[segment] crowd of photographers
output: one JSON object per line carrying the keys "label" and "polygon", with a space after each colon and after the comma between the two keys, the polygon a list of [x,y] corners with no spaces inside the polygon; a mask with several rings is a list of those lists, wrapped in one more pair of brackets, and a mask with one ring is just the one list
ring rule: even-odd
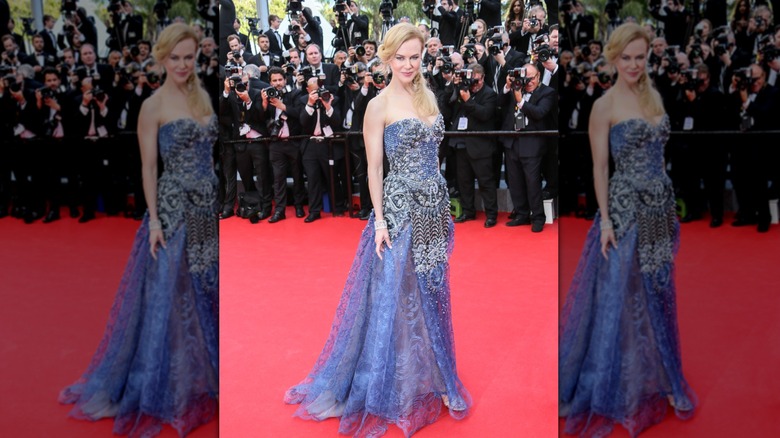
{"label": "crowd of photographers", "polygon": [[[648,6],[653,20],[643,23],[652,41],[647,61],[649,75],[662,97],[674,132],[667,148],[667,162],[681,208],[682,222],[698,220],[708,209],[712,228],[722,225],[724,213],[724,191],[727,178],[733,185],[738,206],[734,226],[753,225],[762,233],[768,230],[770,222],[769,199],[776,199],[780,173],[777,147],[777,122],[780,118],[780,32],[767,1],[737,0],[730,12],[725,2],[702,2],[702,9],[690,10],[679,0],[668,0],[663,4],[652,0]],[[601,56],[604,42],[594,37],[594,17],[585,13],[583,4],[576,0],[566,0],[561,4],[562,28],[560,63],[565,73],[560,89],[560,109],[561,131],[569,155],[562,160],[561,210],[570,212],[578,209],[577,193],[586,192],[586,205],[579,205],[579,214],[592,217],[596,210],[587,135],[568,135],[574,131],[585,131],[593,102],[612,86],[614,73]],[[743,136],[741,142],[733,135],[720,138],[706,132],[753,133]],[[611,2],[615,18],[621,2]],[[610,25],[619,24],[618,18],[610,19]]]}
{"label": "crowd of photographers", "polygon": [[[360,189],[360,219],[368,219],[372,207],[367,185],[365,148],[361,135],[346,135],[361,132],[366,106],[392,80],[376,55],[384,31],[408,18],[394,19],[395,2],[387,0],[380,5],[382,24],[379,40],[369,38],[369,22],[356,1],[338,0],[334,3],[332,59],[323,60],[322,25],[300,1],[288,1],[287,11],[291,24],[286,32],[279,31],[280,18],[271,14],[265,31],[257,19],[249,20],[250,35],[239,34],[240,21],[235,23],[236,34],[228,36],[224,84],[220,101],[221,145],[224,189],[222,219],[237,214],[256,223],[267,218],[271,224],[286,218],[285,207],[293,204],[296,216],[308,223],[319,219],[329,206],[335,216],[350,212],[352,207],[347,188],[354,182]],[[475,180],[486,214],[485,228],[495,226],[498,220],[498,187],[502,176],[506,180],[514,208],[507,226],[531,225],[534,232],[542,231],[545,220],[543,199],[557,196],[557,140],[550,136],[457,135],[475,131],[544,131],[557,129],[558,25],[549,25],[545,3],[513,1],[502,17],[500,0],[465,1],[427,0],[422,5],[430,22],[418,25],[427,38],[421,70],[436,96],[449,133],[439,147],[451,196],[458,199],[462,210],[455,219],[457,223],[475,219],[479,199],[475,199]],[[236,172],[245,190],[237,191]],[[287,186],[288,176],[294,179],[291,190]],[[348,174],[345,159],[348,155],[351,168]],[[325,203],[326,193],[334,196]]]}
{"label": "crowd of photographers", "polygon": [[[3,115],[0,126],[0,217],[11,215],[30,223],[40,219],[47,223],[60,219],[60,209],[68,206],[70,216],[84,222],[94,219],[96,211],[101,210],[110,215],[122,214],[140,219],[146,209],[141,182],[140,154],[135,130],[141,103],[159,87],[164,79],[162,69],[151,56],[152,41],[144,40],[144,23],[129,1],[113,0],[106,6],[109,12],[106,42],[99,41],[94,19],[72,0],[64,0],[59,19],[45,14],[42,29],[33,31],[30,20],[25,20],[25,37],[9,33],[0,37],[4,48],[0,55],[0,111]],[[210,24],[194,26],[201,36],[197,62],[199,74],[205,85],[213,91],[215,109],[219,85],[216,43],[207,30],[214,27]],[[158,27],[172,21],[158,15]],[[154,13],[164,14],[168,8],[156,7]],[[59,33],[54,31],[57,20],[62,20]],[[129,194],[133,195],[134,202],[129,202]]]}

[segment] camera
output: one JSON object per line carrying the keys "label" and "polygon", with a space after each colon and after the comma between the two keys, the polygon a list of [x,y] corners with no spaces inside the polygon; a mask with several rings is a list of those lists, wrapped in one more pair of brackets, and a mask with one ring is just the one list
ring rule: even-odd
{"label": "camera", "polygon": [[454,46],[452,45],[448,45],[446,46],[442,46],[439,51],[439,56],[444,57],[449,57],[454,51]]}
{"label": "camera", "polygon": [[780,49],[774,46],[765,46],[760,52],[761,59],[764,64],[771,63],[776,58],[780,57]]}
{"label": "camera", "polygon": [[695,44],[691,46],[691,49],[689,55],[689,59],[692,61],[697,58],[703,58],[703,51],[700,44]]}
{"label": "camera", "polygon": [[153,6],[153,10],[158,20],[163,22],[167,21],[167,12],[171,7],[170,0],[157,0]]}
{"label": "camera", "polygon": [[511,88],[514,90],[522,90],[527,85],[531,78],[527,77],[527,72],[525,67],[520,67],[512,69],[508,73],[508,75],[511,79]]}
{"label": "camera", "polygon": [[537,57],[541,62],[545,62],[551,58],[553,54],[553,52],[549,45],[549,40],[547,34],[543,34],[534,40],[534,52],[537,56]]}
{"label": "camera", "polygon": [[321,87],[322,88],[317,89],[317,94],[320,99],[327,102],[328,101],[332,98],[332,95],[330,91],[326,89]]}
{"label": "camera", "polygon": [[487,31],[486,35],[490,42],[492,42],[489,48],[489,55],[494,56],[502,52],[503,45],[503,41],[502,36],[503,30],[503,26],[496,26],[491,28]]}
{"label": "camera", "polygon": [[364,45],[363,47],[362,43],[360,43],[354,47],[355,53],[358,57],[362,57],[366,55],[366,51]]}
{"label": "camera", "polygon": [[612,76],[610,73],[606,72],[598,72],[597,74],[597,78],[600,84],[603,85],[611,84],[612,82]]}
{"label": "camera", "polygon": [[260,31],[257,26],[260,21],[261,23],[261,19],[256,17],[249,17],[245,16],[249,29],[250,34],[254,36],[259,36],[260,32]]}
{"label": "camera", "polygon": [[236,51],[232,51],[233,61],[234,62],[238,62],[237,60],[241,58],[241,54],[240,50],[234,50]]}
{"label": "camera", "polygon": [[752,67],[743,67],[745,68],[738,69],[734,71],[734,76],[737,80],[737,86],[739,90],[746,90],[750,88],[753,84],[755,80],[752,76]]}
{"label": "camera", "polygon": [[697,90],[700,85],[704,82],[698,79],[698,69],[688,69],[682,72],[685,79],[685,81],[683,85],[683,89],[688,90]]}
{"label": "camera", "polygon": [[102,101],[104,100],[106,96],[106,92],[103,90],[98,86],[94,86],[93,90],[92,88],[93,99],[97,101]]}
{"label": "camera", "polygon": [[440,71],[444,74],[449,74],[453,73],[454,69],[454,65],[449,56],[443,56],[439,58],[442,60],[442,65],[440,69]]}
{"label": "camera", "polygon": [[356,64],[348,67],[341,67],[341,71],[345,76],[345,85],[349,85],[357,83],[358,72],[360,71],[360,67]]}
{"label": "camera", "polygon": [[391,22],[393,19],[393,10],[395,9],[395,5],[393,1],[389,0],[382,0],[379,6],[379,11],[381,15],[384,22]]}
{"label": "camera", "polygon": [[51,99],[55,97],[55,93],[51,88],[47,87],[43,87],[39,89],[42,99]]}
{"label": "camera", "polygon": [[3,80],[6,88],[10,89],[13,92],[17,92],[21,91],[22,85],[19,81],[18,83],[14,74],[8,74],[3,77]]}
{"label": "camera", "polygon": [[287,63],[283,65],[280,67],[284,70],[287,75],[291,75],[295,74],[296,70],[296,66],[291,63]]}
{"label": "camera", "polygon": [[153,85],[159,82],[160,82],[161,78],[160,77],[157,73],[153,71],[150,71],[145,74],[147,79],[147,82],[151,85]]}
{"label": "camera", "polygon": [[264,89],[268,98],[271,99],[281,99],[283,94],[283,91],[281,91],[274,87],[269,87]]}
{"label": "camera", "polygon": [[372,81],[376,84],[382,84],[384,83],[386,79],[383,73],[378,71],[372,73]]}
{"label": "camera", "polygon": [[299,0],[289,0],[287,4],[287,6],[285,10],[287,13],[291,13],[291,15],[296,15],[302,11],[303,10],[302,6],[302,2]]}
{"label": "camera", "polygon": [[531,28],[533,28],[538,27],[540,23],[538,19],[536,17],[532,17],[530,18],[529,19],[529,24]]}
{"label": "camera", "polygon": [[473,40],[475,41],[473,37],[469,37],[469,43],[463,46],[465,49],[462,55],[464,59],[467,59],[475,57],[476,51],[476,46],[475,42],[470,42]]}
{"label": "camera", "polygon": [[459,90],[468,90],[473,83],[472,76],[472,69],[461,69],[455,71],[455,75],[460,78],[460,82],[458,85]]}

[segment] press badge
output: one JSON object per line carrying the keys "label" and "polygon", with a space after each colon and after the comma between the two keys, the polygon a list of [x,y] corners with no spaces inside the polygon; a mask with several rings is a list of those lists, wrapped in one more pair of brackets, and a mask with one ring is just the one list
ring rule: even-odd
{"label": "press badge", "polygon": [[325,137],[329,137],[333,136],[333,132],[331,127],[329,126],[325,126],[322,130],[323,134]]}
{"label": "press badge", "polygon": [[514,130],[517,131],[524,130],[526,127],[526,118],[522,112],[519,112],[515,114],[514,126]]}
{"label": "press badge", "polygon": [[458,123],[457,130],[464,130],[468,129],[468,119],[465,117],[460,117]]}
{"label": "press badge", "polygon": [[683,130],[692,130],[694,125],[694,121],[692,117],[688,116],[690,117],[685,117],[683,125]]}

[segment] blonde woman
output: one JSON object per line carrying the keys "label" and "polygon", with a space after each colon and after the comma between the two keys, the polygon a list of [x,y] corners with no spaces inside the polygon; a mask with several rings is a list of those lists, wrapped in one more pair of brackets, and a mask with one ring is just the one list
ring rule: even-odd
{"label": "blonde woman", "polygon": [[[167,423],[183,436],[216,415],[218,387],[218,229],[215,174],[212,159],[213,144],[217,136],[217,123],[207,93],[202,89],[196,73],[197,38],[192,28],[184,24],[174,24],[165,28],[154,48],[154,57],[165,68],[164,84],[144,102],[139,115],[138,134],[142,160],[143,187],[149,208],[139,229],[111,311],[104,336],[86,371],[78,381],[61,392],[60,402],[75,405],[70,415],[80,419],[115,418],[114,431],[117,435],[156,436]],[[164,169],[158,180],[158,156],[162,157]]]}
{"label": "blonde woman", "polygon": [[[689,418],[696,404],[696,398],[683,376],[677,323],[674,275],[674,258],[679,242],[679,230],[671,181],[664,171],[664,147],[670,132],[670,124],[657,91],[653,89],[646,68],[649,40],[647,32],[637,24],[624,24],[614,30],[605,49],[605,56],[619,74],[615,85],[595,102],[588,126],[594,165],[594,182],[599,211],[589,234],[561,315],[559,354],[559,413],[566,418],[565,432],[585,437],[607,435],[615,423],[622,424],[632,436],[662,420],[670,405],[679,418]],[[615,173],[609,178],[609,155],[615,161]]]}
{"label": "blonde woman", "polygon": [[[313,369],[301,383],[286,392],[286,403],[301,403],[295,415],[308,419],[341,418],[339,432],[356,436],[381,434],[394,422],[407,437],[437,418],[443,405],[455,419],[466,417],[472,400],[457,375],[450,308],[448,260],[453,246],[453,229],[446,182],[440,173],[437,157],[438,146],[443,138],[444,124],[433,94],[428,88],[420,70],[424,43],[422,34],[415,26],[402,22],[389,30],[378,52],[387,73],[392,73],[392,79],[383,92],[369,102],[364,123],[364,138],[367,152],[369,189],[374,208],[363,234],[326,344]],[[383,152],[391,164],[387,176],[383,181]]]}

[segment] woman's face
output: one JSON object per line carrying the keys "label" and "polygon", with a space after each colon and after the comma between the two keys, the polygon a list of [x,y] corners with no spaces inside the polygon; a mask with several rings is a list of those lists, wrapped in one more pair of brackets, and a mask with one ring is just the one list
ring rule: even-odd
{"label": "woman's face", "polygon": [[167,80],[171,80],[177,85],[185,84],[188,79],[194,73],[197,45],[195,41],[189,38],[179,42],[174,48],[168,56],[164,59],[163,64],[167,73]]}
{"label": "woman's face", "polygon": [[648,46],[644,39],[638,38],[628,44],[619,56],[615,63],[619,78],[625,81],[630,85],[636,84],[641,76],[645,72],[646,66],[646,57],[648,50]]}
{"label": "woman's face", "polygon": [[482,22],[477,21],[475,22],[476,30],[476,35],[477,37],[481,37],[484,34],[485,30],[484,26]]}
{"label": "woman's face", "polygon": [[412,38],[403,43],[398,49],[389,62],[390,68],[393,74],[393,81],[398,80],[402,85],[406,85],[410,84],[420,69],[423,44],[417,38]]}
{"label": "woman's face", "polygon": [[520,14],[522,6],[520,2],[518,1],[517,1],[513,3],[512,10],[513,14],[518,15]]}

